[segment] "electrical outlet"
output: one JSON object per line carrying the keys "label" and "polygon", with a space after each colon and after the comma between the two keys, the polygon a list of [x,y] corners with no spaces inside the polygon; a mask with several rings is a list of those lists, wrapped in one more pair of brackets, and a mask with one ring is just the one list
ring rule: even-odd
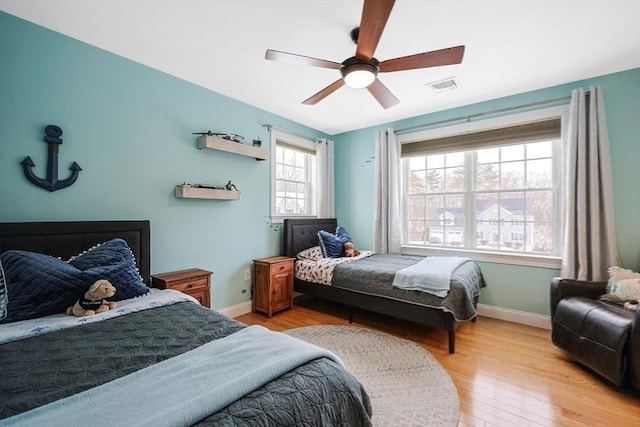
{"label": "electrical outlet", "polygon": [[247,281],[251,280],[251,274],[250,269],[246,269],[244,272],[244,280]]}

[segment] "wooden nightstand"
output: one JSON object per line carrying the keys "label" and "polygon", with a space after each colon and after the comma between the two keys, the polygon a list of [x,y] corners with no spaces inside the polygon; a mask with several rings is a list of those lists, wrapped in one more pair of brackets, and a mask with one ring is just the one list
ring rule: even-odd
{"label": "wooden nightstand", "polygon": [[293,307],[294,258],[282,256],[275,256],[266,258],[254,259],[253,311],[258,311],[266,313],[270,318],[274,312]]}
{"label": "wooden nightstand", "polygon": [[205,270],[194,268],[189,269],[159,274],[151,275],[151,286],[160,289],[173,289],[189,295],[197,299],[205,307],[210,308],[210,284],[212,272]]}

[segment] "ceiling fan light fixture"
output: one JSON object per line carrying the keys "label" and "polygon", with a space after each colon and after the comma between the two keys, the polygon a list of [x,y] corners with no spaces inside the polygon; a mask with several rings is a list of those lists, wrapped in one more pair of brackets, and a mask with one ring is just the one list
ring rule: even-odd
{"label": "ceiling fan light fixture", "polygon": [[371,64],[367,63],[357,63],[344,67],[341,71],[346,85],[352,88],[358,89],[365,88],[372,84],[375,80],[377,75],[377,68]]}
{"label": "ceiling fan light fixture", "polygon": [[[345,85],[358,89],[367,88],[369,92],[385,110],[399,104],[398,98],[377,78],[377,74],[396,71],[412,70],[458,64],[462,62],[465,49],[463,45],[380,61],[373,56],[394,4],[396,0],[365,0],[361,16],[360,26],[353,29],[350,35],[356,46],[355,56],[349,58],[341,63],[295,54],[268,49],[265,54],[265,59],[332,69],[339,69],[342,77],[302,102],[306,105],[314,105]],[[455,84],[443,84],[433,89],[441,91],[455,89],[459,85]]]}

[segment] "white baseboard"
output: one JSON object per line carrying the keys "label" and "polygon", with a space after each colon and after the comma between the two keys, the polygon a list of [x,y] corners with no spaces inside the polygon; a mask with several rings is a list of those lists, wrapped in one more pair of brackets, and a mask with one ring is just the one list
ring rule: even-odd
{"label": "white baseboard", "polygon": [[216,310],[222,314],[232,318],[245,314],[252,312],[252,301],[246,301],[229,307]]}
{"label": "white baseboard", "polygon": [[[252,301],[250,300],[238,304],[220,309],[215,310],[229,317],[235,317],[252,312]],[[302,293],[296,292],[294,290],[294,298],[297,296],[302,295]]]}
{"label": "white baseboard", "polygon": [[551,329],[551,323],[550,316],[542,315],[500,307],[481,304],[478,304],[477,308],[479,316],[483,316],[498,319],[545,329]]}
{"label": "white baseboard", "polygon": [[[477,309],[480,316],[488,317],[541,328],[546,329],[551,329],[550,317],[548,316],[531,313],[505,308],[480,304],[478,304]],[[245,301],[245,302],[217,310],[219,312],[231,318],[252,312],[252,301]]]}

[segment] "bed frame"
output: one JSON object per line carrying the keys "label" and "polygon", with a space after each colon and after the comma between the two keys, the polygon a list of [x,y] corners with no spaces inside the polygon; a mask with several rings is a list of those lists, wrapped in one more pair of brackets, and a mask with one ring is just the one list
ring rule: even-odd
{"label": "bed frame", "polygon": [[[455,320],[452,314],[445,311],[408,302],[393,299],[383,296],[377,296],[305,281],[295,278],[294,283],[295,291],[315,297],[321,298],[349,306],[349,320],[351,324],[353,317],[353,307],[379,313],[433,327],[444,329],[448,334],[448,352],[453,355],[455,351],[455,330],[462,322]],[[302,250],[318,245],[318,239],[317,232],[321,230],[334,231],[337,226],[336,218],[330,219],[284,219],[284,255],[294,257]]]}
{"label": "bed frame", "polygon": [[149,286],[150,274],[150,221],[143,221],[91,221],[69,222],[24,222],[0,223],[0,253],[12,249],[42,253],[58,257],[65,260],[86,250],[95,245],[117,237],[125,240],[133,252],[138,269],[145,283]]}

